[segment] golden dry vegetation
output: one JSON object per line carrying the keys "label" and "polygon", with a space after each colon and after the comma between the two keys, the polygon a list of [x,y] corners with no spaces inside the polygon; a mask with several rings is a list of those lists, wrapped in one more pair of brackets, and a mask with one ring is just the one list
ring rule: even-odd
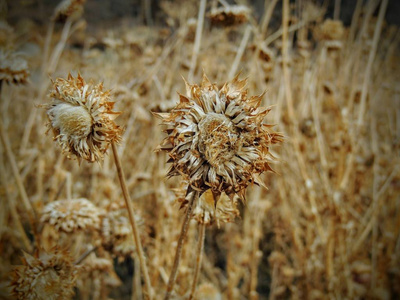
{"label": "golden dry vegetation", "polygon": [[[92,27],[85,19],[84,8],[91,1],[64,0],[43,25],[27,18],[7,23],[7,4],[1,2],[0,47],[1,114],[0,119],[0,298],[35,299],[161,299],[165,295],[177,248],[183,243],[181,259],[170,299],[257,299],[394,299],[400,297],[400,167],[399,28],[384,21],[388,0],[358,1],[348,26],[339,21],[340,1],[335,1],[333,18],[328,18],[327,8],[311,1],[266,1],[262,11],[256,11],[249,1],[159,1],[157,10],[143,1],[142,15]],[[210,90],[223,90],[227,99],[239,97],[235,125],[247,116],[254,136],[242,138],[255,147],[248,154],[246,174],[236,170],[226,175],[209,173],[213,193],[193,174],[198,171],[180,160],[190,150],[155,151],[165,138],[174,146],[185,145],[188,129],[176,120],[195,103],[205,103],[214,96],[199,96],[193,83]],[[229,116],[223,116],[213,123],[192,124],[190,134],[212,127],[214,131],[199,146],[213,151],[231,141],[232,125],[222,126]],[[202,172],[222,163],[230,171],[232,155],[224,148],[215,154],[204,151]],[[80,120],[91,121],[77,132],[66,130],[75,138],[72,142],[60,135],[63,129],[54,120],[58,116],[73,126]],[[195,197],[185,193],[203,193],[194,206],[185,241],[179,238],[187,209]],[[91,101],[72,102],[76,91]],[[168,180],[169,158],[174,168]],[[198,252],[203,253],[201,263],[197,263]],[[230,81],[233,91],[222,86]],[[246,89],[240,84],[245,77],[247,81]],[[117,119],[108,117],[120,111]],[[268,115],[257,106],[268,108]],[[75,120],[74,113],[83,115]],[[240,72],[238,82],[233,78]]]}

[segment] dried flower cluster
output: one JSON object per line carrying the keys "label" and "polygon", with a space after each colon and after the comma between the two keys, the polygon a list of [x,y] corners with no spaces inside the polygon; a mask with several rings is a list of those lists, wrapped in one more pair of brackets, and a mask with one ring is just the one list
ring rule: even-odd
{"label": "dried flower cluster", "polygon": [[246,80],[239,80],[237,76],[218,90],[216,85],[209,82],[208,78],[204,74],[201,86],[186,84],[187,96],[180,95],[180,103],[169,113],[162,113],[156,114],[163,119],[163,124],[168,127],[166,131],[168,135],[159,148],[168,152],[172,166],[168,176],[181,175],[188,180],[190,188],[202,192],[211,189],[217,200],[223,191],[232,199],[235,193],[244,201],[245,188],[252,182],[258,182],[258,174],[271,169],[269,165],[270,154],[269,146],[281,141],[281,135],[271,130],[271,126],[261,123],[271,108],[263,108],[259,106],[263,95],[247,98]]}
{"label": "dried flower cluster", "polygon": [[26,60],[16,53],[10,50],[0,49],[0,81],[3,81],[7,83],[21,84],[26,83],[28,76],[29,76],[28,65]]}
{"label": "dried flower cluster", "polygon": [[58,200],[50,203],[45,206],[42,213],[41,222],[48,224],[58,231],[69,233],[75,232],[80,230],[83,231],[97,230],[100,226],[100,210],[88,200],[83,198],[78,199],[68,200]]}
{"label": "dried flower cluster", "polygon": [[247,6],[241,5],[234,5],[226,7],[222,7],[212,10],[209,15],[210,20],[213,25],[222,26],[232,26],[242,24],[248,21],[250,12],[250,10]]}
{"label": "dried flower cluster", "polygon": [[54,139],[58,141],[64,152],[67,152],[75,156],[79,159],[84,159],[90,162],[98,161],[102,159],[111,142],[119,142],[121,138],[122,130],[113,120],[120,114],[112,110],[115,102],[110,101],[109,91],[104,91],[102,84],[95,85],[86,83],[83,78],[79,75],[75,78],[70,74],[67,80],[58,77],[53,83],[53,89],[50,94],[52,98],[52,102],[43,106],[47,110],[47,114],[50,122],[48,124],[49,128],[53,130],[54,135]]}
{"label": "dried flower cluster", "polygon": [[15,267],[12,277],[11,285],[13,294],[17,299],[34,300],[53,300],[70,299],[74,294],[74,289],[77,271],[68,252],[53,249],[48,253],[43,251],[39,256],[38,252],[34,257],[24,252],[23,265]]}

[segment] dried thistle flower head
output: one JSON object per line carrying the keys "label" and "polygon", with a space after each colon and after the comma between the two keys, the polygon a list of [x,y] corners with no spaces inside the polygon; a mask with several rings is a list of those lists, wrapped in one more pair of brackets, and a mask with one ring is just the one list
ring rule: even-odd
{"label": "dried thistle flower head", "polygon": [[[119,205],[115,203],[112,203],[101,221],[100,232],[102,246],[112,254],[121,259],[134,254],[136,250],[128,216],[127,210],[124,205]],[[144,225],[143,220],[137,211],[134,216],[138,226]]]}
{"label": "dried thistle flower head", "polygon": [[212,10],[209,15],[210,20],[213,25],[222,26],[232,26],[242,24],[248,21],[250,12],[250,10],[247,6],[241,5],[232,5],[230,6],[217,8]]}
{"label": "dried thistle flower head", "polygon": [[53,17],[55,21],[64,22],[65,22],[67,18],[77,18],[81,16],[83,12],[84,8],[84,4],[87,0],[62,0],[55,9]]}
{"label": "dried thistle flower head", "polygon": [[35,257],[24,252],[23,265],[15,267],[12,276],[11,287],[12,285],[12,294],[18,299],[31,300],[52,300],[71,299],[74,294],[74,289],[77,271],[68,252],[62,251],[58,249],[52,249],[49,253],[42,251],[42,253],[36,253]]}
{"label": "dried thistle flower head", "polygon": [[215,84],[211,84],[204,74],[201,86],[186,84],[187,96],[180,95],[180,103],[169,113],[161,113],[155,114],[163,119],[163,124],[168,126],[166,130],[167,136],[158,148],[168,152],[172,166],[168,174],[169,176],[182,175],[188,180],[190,188],[202,192],[211,189],[217,199],[223,191],[232,199],[235,193],[244,201],[245,189],[252,182],[260,183],[258,179],[258,174],[271,169],[268,161],[272,157],[269,151],[270,145],[280,142],[282,136],[271,130],[270,125],[263,124],[263,120],[271,108],[259,107],[263,95],[247,98],[246,80],[239,80],[237,76],[219,90]]}
{"label": "dried thistle flower head", "polygon": [[90,162],[99,161],[104,158],[104,154],[111,142],[119,142],[121,138],[122,129],[113,121],[120,113],[113,111],[114,102],[110,101],[109,91],[104,91],[102,84],[94,85],[91,83],[87,84],[79,74],[75,79],[72,75],[69,75],[67,80],[58,77],[53,83],[53,88],[50,94],[52,102],[43,106],[47,110],[47,114],[49,119],[48,127],[53,130],[54,136],[54,140],[58,141],[64,152],[68,152],[80,159],[84,159]]}
{"label": "dried thistle flower head", "polygon": [[27,79],[29,75],[28,66],[26,60],[16,53],[10,50],[0,49],[0,81],[3,81],[9,84],[12,83],[17,84],[26,83]]}
{"label": "dried thistle flower head", "polygon": [[79,198],[81,199],[65,200],[58,200],[50,203],[45,206],[42,213],[41,222],[48,224],[58,231],[69,233],[72,233],[76,231],[89,231],[94,229],[97,230],[100,226],[100,218],[101,212],[95,205],[85,198]]}

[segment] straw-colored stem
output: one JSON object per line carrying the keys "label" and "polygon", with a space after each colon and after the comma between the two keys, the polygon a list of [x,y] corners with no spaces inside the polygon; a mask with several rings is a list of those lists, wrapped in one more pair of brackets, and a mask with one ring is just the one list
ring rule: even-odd
{"label": "straw-colored stem", "polygon": [[237,71],[238,67],[245,50],[249,40],[251,32],[251,25],[248,25],[246,28],[245,32],[242,39],[238,50],[235,58],[233,62],[230,70],[228,76],[228,78],[233,78],[233,77]]}
{"label": "straw-colored stem", "polygon": [[204,18],[206,6],[206,0],[201,0],[200,5],[196,31],[195,40],[190,67],[188,78],[189,82],[193,81],[193,76],[195,71],[197,60],[197,59],[201,44],[202,30],[203,28]]}
{"label": "straw-colored stem", "polygon": [[12,151],[9,139],[4,127],[1,119],[0,121],[0,138],[7,156],[7,158],[11,167],[13,175],[15,179],[22,202],[28,214],[28,217],[34,237],[35,237],[35,241],[38,247],[40,241],[37,233],[36,222],[36,213],[34,208],[28,197],[20,175],[15,157]]}
{"label": "straw-colored stem", "polygon": [[193,192],[193,193],[188,205],[184,221],[183,222],[181,232],[179,237],[173,265],[172,271],[171,271],[167,287],[167,289],[164,300],[168,300],[170,298],[176,279],[181,256],[183,248],[183,246],[188,229],[190,221],[191,215],[192,215],[193,203],[197,200],[198,196],[198,192],[197,191]]}
{"label": "straw-colored stem", "polygon": [[375,56],[377,49],[381,31],[383,21],[388,3],[388,0],[383,0],[380,7],[378,18],[378,20],[375,27],[371,51],[370,51],[364,78],[360,103],[360,107],[357,124],[359,128],[363,124],[364,120],[364,116],[366,108],[366,102],[367,98],[368,90],[372,69],[373,62],[375,58]]}
{"label": "straw-colored stem", "polygon": [[205,232],[205,224],[199,224],[199,232],[197,249],[197,253],[195,271],[191,289],[191,292],[189,296],[189,300],[193,299],[196,290],[198,278],[200,273],[202,258],[204,246]]}
{"label": "straw-colored stem", "polygon": [[134,216],[134,211],[131,199],[127,189],[126,182],[120,159],[118,153],[116,146],[114,142],[112,142],[112,148],[115,162],[117,170],[118,176],[122,190],[130,221],[134,238],[135,244],[137,250],[144,281],[146,289],[146,295],[149,299],[153,299],[153,293],[151,285],[150,280],[149,274],[140,238],[138,228]]}
{"label": "straw-colored stem", "polygon": [[14,225],[19,232],[21,238],[21,242],[25,248],[26,251],[31,252],[32,252],[32,247],[24,229],[19,216],[17,210],[15,206],[15,200],[14,202],[12,198],[11,200],[11,195],[8,188],[3,159],[0,159],[0,181],[5,191],[5,198],[7,199],[10,212],[11,215],[14,223]]}

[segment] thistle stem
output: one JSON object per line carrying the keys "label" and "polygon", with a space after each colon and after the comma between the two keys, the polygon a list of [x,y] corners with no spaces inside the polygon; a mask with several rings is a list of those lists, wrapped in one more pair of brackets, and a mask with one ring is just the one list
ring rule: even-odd
{"label": "thistle stem", "polygon": [[184,221],[183,222],[181,232],[178,241],[178,243],[175,255],[173,267],[171,272],[170,275],[167,287],[167,291],[165,295],[164,299],[167,300],[169,299],[176,280],[177,274],[178,269],[183,248],[184,241],[187,234],[188,229],[190,221],[190,218],[192,214],[193,206],[194,202],[197,200],[198,196],[198,192],[194,191],[190,200],[187,209]]}
{"label": "thistle stem", "polygon": [[199,232],[197,250],[197,254],[195,271],[191,289],[191,292],[188,299],[192,300],[194,296],[196,290],[198,278],[200,273],[202,257],[204,247],[205,231],[205,224],[199,224]]}
{"label": "thistle stem", "polygon": [[137,225],[134,216],[134,211],[131,199],[127,189],[126,182],[120,159],[118,153],[116,146],[114,142],[111,143],[115,162],[119,179],[125,202],[128,212],[129,218],[131,225],[134,238],[135,244],[137,250],[144,281],[145,282],[147,298],[151,300],[153,297],[153,291],[151,286],[149,274],[139,234]]}

